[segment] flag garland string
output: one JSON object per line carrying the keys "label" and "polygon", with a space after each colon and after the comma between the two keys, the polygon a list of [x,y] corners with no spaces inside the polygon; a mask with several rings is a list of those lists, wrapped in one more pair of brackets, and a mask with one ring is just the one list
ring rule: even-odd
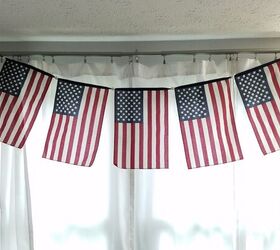
{"label": "flag garland string", "polygon": [[191,169],[220,164],[243,159],[242,153],[235,122],[231,79],[235,80],[248,117],[260,148],[263,154],[271,153],[280,149],[280,59],[275,60],[236,74],[232,76],[184,85],[173,88],[113,88],[58,78],[51,74],[25,63],[6,58],[0,73],[0,142],[19,148],[24,146],[52,80],[57,79],[57,86],[54,103],[54,107],[42,157],[48,159],[81,166],[92,166],[97,152],[109,90],[114,90],[114,139],[113,162],[117,167],[125,169],[168,169],[168,90],[174,90],[177,109],[187,167]]}

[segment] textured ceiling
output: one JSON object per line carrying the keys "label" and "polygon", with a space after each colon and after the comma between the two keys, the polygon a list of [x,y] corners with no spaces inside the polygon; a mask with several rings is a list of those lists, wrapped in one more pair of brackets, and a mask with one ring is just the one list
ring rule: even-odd
{"label": "textured ceiling", "polygon": [[62,37],[66,36],[79,37],[132,36],[158,36],[165,35],[213,37],[218,36],[239,37],[262,36],[280,36],[280,0],[274,0],[184,0],[63,0],[0,0],[0,39],[27,37]]}

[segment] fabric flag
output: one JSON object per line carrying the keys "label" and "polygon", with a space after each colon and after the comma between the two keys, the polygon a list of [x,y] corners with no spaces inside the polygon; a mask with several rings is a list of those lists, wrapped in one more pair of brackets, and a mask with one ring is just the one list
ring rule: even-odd
{"label": "fabric flag", "polygon": [[243,158],[235,123],[232,101],[232,86],[229,78],[223,78],[215,80],[182,86],[175,88],[175,93],[179,118],[187,165],[188,169],[192,169],[200,167],[220,164],[238,160]]}
{"label": "fabric flag", "polygon": [[71,164],[83,166],[91,166],[94,161],[98,147],[104,115],[109,89],[107,88],[80,83],[62,79],[59,79],[55,98],[54,108],[46,141],[43,154],[43,158],[54,160]]}
{"label": "fabric flag", "polygon": [[28,136],[31,130],[36,118],[49,86],[53,78],[53,76],[36,68],[26,64],[7,59],[4,64],[0,73],[0,140],[5,143],[19,148],[23,147]]}
{"label": "fabric flag", "polygon": [[114,140],[114,165],[127,169],[161,169],[168,168],[168,89],[134,89],[129,88],[125,89],[115,89],[115,117]]}
{"label": "fabric flag", "polygon": [[276,60],[240,73],[235,76],[235,80],[237,85],[245,107],[248,116],[259,145],[263,154],[267,154],[279,150],[280,146],[280,69],[280,60]]}

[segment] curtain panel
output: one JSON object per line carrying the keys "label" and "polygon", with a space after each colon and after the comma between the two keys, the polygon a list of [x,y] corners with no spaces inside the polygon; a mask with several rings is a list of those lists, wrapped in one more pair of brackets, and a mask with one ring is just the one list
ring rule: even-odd
{"label": "curtain panel", "polygon": [[[191,170],[187,169],[175,102],[174,91],[169,91],[169,169],[154,170],[125,170],[116,168],[113,164],[113,126],[114,122],[113,101],[113,91],[109,92],[99,147],[94,164],[91,168],[80,167],[43,159],[42,154],[52,112],[56,85],[52,83],[24,149],[18,150],[1,143],[1,250],[66,250],[76,249],[87,250],[91,249],[108,250],[158,250],[207,249],[272,250],[280,248],[280,200],[276,192],[280,189],[278,163],[279,153],[263,156],[259,149],[236,87],[234,87],[234,103],[237,128],[245,160],[220,165]],[[235,60],[229,60],[218,56],[211,59],[197,58],[197,62],[181,57],[167,58],[167,63],[162,65],[161,58],[140,58],[140,63],[128,63],[126,59],[117,59],[112,63],[103,58],[89,58],[85,64],[81,58],[56,58],[53,64],[50,57],[45,61],[35,57],[30,63],[34,66],[60,77],[83,82],[115,88],[120,87],[174,87],[222,77],[226,77],[273,59],[273,56],[254,59],[248,55]]]}

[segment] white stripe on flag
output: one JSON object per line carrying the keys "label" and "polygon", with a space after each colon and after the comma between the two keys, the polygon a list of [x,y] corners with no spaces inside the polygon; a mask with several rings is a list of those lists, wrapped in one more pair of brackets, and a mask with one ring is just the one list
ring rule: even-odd
{"label": "white stripe on flag", "polygon": [[210,122],[212,125],[213,134],[214,142],[216,150],[218,163],[222,163],[223,162],[221,148],[218,137],[216,122],[215,118],[215,114],[213,109],[213,105],[211,100],[212,100],[209,89],[209,84],[205,84],[204,86],[205,90],[206,98],[208,101],[209,116]]}
{"label": "white stripe on flag", "polygon": [[212,84],[216,99],[218,112],[218,119],[220,126],[221,130],[221,134],[222,142],[224,146],[226,159],[227,162],[230,162],[231,160],[229,146],[227,142],[227,139],[225,131],[226,130],[224,122],[225,119],[226,121],[226,117],[224,117],[223,110],[223,105],[222,101],[221,96],[218,89],[218,84],[222,84],[221,83],[215,82],[216,83],[212,83]]}
{"label": "white stripe on flag", "polygon": [[267,137],[270,138],[271,141],[274,148],[278,148],[278,144],[273,133],[271,126],[268,120],[268,118],[264,110],[262,105],[259,105],[258,108],[261,116],[264,123],[264,125],[267,130]]}
{"label": "white stripe on flag", "polygon": [[208,157],[209,165],[213,165],[214,164],[214,160],[211,148],[211,144],[208,130],[207,125],[207,123],[206,118],[202,118],[204,119],[201,119],[202,124],[203,132],[205,139],[206,149]]}
{"label": "white stripe on flag", "polygon": [[148,96],[148,91],[143,91],[143,126],[143,132],[144,136],[143,141],[144,148],[143,149],[143,168],[147,169],[148,167],[148,163],[147,165],[148,159],[148,114],[147,110]]}
{"label": "white stripe on flag", "polygon": [[[92,136],[90,139],[90,143],[89,156],[92,156],[87,158],[86,165],[90,165],[91,158],[93,155],[95,147],[97,142],[98,134],[98,127],[100,122],[102,122],[103,121],[99,121],[104,117],[101,117],[102,104],[105,97],[105,94],[106,90],[104,89],[100,89],[100,93],[98,99],[96,112],[95,116],[95,120],[93,124],[92,123],[93,129]],[[97,98],[96,91],[97,93],[97,89],[92,90],[95,92],[95,99]]]}
{"label": "white stripe on flag", "polygon": [[[12,124],[12,122],[15,117],[16,112],[19,108],[21,103],[22,103],[22,99],[24,95],[21,95],[17,97],[11,96],[9,96],[9,102],[11,102],[14,98],[18,98],[13,106],[13,110],[11,113],[7,114],[8,111],[10,107],[6,104],[3,112],[1,115],[1,121],[0,128],[3,124],[4,120],[7,115],[9,116],[9,120],[8,118],[6,125],[1,134],[1,139],[4,139],[8,130],[9,130],[11,126],[13,127],[16,125]],[[31,69],[28,74],[25,82],[21,90],[21,93],[25,93],[27,88],[29,85],[30,80],[33,73],[33,70]],[[27,96],[30,97],[32,93],[33,93],[36,86],[36,84],[35,83],[32,87],[30,94],[30,95]]]}
{"label": "white stripe on flag", "polygon": [[65,141],[63,147],[63,151],[61,160],[62,162],[66,162],[67,154],[70,144],[70,140],[71,132],[73,124],[73,122],[75,118],[72,116],[70,116],[69,119],[69,121],[66,132],[66,136]]}
{"label": "white stripe on flag", "polygon": [[148,167],[152,168],[156,168],[156,149],[157,145],[156,140],[156,123],[157,125],[156,116],[157,112],[156,107],[156,91],[151,91],[152,101],[151,100],[152,110],[152,116],[151,114],[152,120],[152,124],[151,131],[152,135],[151,137],[152,141],[151,145],[152,144],[152,161],[151,164],[153,165]]}
{"label": "white stripe on flag", "polygon": [[118,159],[117,157],[118,161],[118,166],[122,168],[125,166],[122,166],[122,152],[123,136],[123,123],[118,123]]}
{"label": "white stripe on flag", "polygon": [[165,112],[166,112],[164,103],[165,101],[165,91],[161,90],[163,91],[160,91],[160,126],[160,166],[161,168],[165,168],[164,150],[165,144],[164,146],[164,141],[165,125],[166,127],[165,120],[165,116],[164,118]]}
{"label": "white stripe on flag", "polygon": [[52,131],[51,132],[49,143],[48,149],[47,151],[46,158],[50,158],[51,156],[52,148],[56,146],[54,145],[53,144],[55,137],[55,132],[59,122],[59,115],[56,115],[55,118]]}
{"label": "white stripe on flag", "polygon": [[[32,91],[33,93],[30,93],[30,96],[28,96],[27,101],[23,110],[20,117],[22,119],[18,119],[17,123],[13,131],[14,131],[13,135],[11,136],[9,142],[7,143],[11,143],[14,138],[15,135],[19,128],[20,123],[23,122],[23,119],[26,113],[27,109],[31,105],[30,102],[34,94],[36,95],[36,97],[34,102],[32,105],[31,111],[26,121],[25,122],[24,126],[21,131],[19,138],[18,137],[17,142],[15,145],[17,148],[25,135],[30,125],[32,119],[35,112],[35,110],[39,104],[43,91],[44,92],[49,76],[45,75],[42,82],[41,86],[38,93],[34,93],[33,91],[33,87],[32,86]],[[35,80],[36,83],[37,81],[42,74],[41,73],[37,73]]]}
{"label": "white stripe on flag", "polygon": [[[271,115],[272,122],[274,125],[276,129],[274,132],[279,136],[280,129],[280,125],[277,119],[276,114],[274,111],[273,107],[271,102],[268,102],[267,105],[268,110],[270,115]],[[279,145],[276,139],[277,138],[275,138],[277,146],[275,148],[279,149]],[[274,135],[273,137],[275,137]]]}
{"label": "white stripe on flag", "polygon": [[184,127],[186,135],[186,140],[189,151],[190,160],[191,164],[191,168],[195,168],[196,164],[194,156],[194,150],[192,144],[192,140],[194,139],[191,134],[190,131],[189,126],[189,122],[187,121],[184,122]]}
{"label": "white stripe on flag", "polygon": [[[280,100],[274,85],[273,82],[270,72],[269,68],[268,67],[264,67],[264,70],[267,77],[268,82],[270,83],[269,86],[271,90],[273,97],[277,105],[278,109],[279,109],[280,104]],[[272,65],[274,70],[275,74],[278,84],[279,87],[280,79],[280,72],[276,64],[274,64]]]}
{"label": "white stripe on flag", "polygon": [[198,119],[194,119],[196,120],[193,120],[193,126],[195,139],[197,147],[198,158],[199,162],[199,166],[204,166],[205,164],[204,157],[203,153],[202,142],[199,131],[198,123]]}
{"label": "white stripe on flag", "polygon": [[268,153],[272,152],[271,151],[267,142],[266,136],[264,134],[260,124],[257,118],[254,108],[251,108],[247,109],[248,113],[249,111],[251,115],[254,123],[257,129],[260,139],[262,142],[264,146],[266,152]]}
{"label": "white stripe on flag", "polygon": [[[225,97],[225,101],[226,117],[223,119],[226,119],[227,125],[228,123],[229,138],[232,145],[234,156],[235,160],[241,159],[238,153],[238,148],[237,143],[235,140],[233,125],[231,121],[232,119],[234,122],[234,117],[231,117],[230,108],[230,101],[228,97],[229,95],[231,99],[232,97],[231,86],[229,83],[229,88],[227,87],[227,83],[226,81],[222,81],[222,87]],[[234,160],[233,158],[232,160]]]}
{"label": "white stripe on flag", "polygon": [[[3,100],[4,102],[4,97],[8,96],[8,98],[6,104],[4,106],[2,114],[1,112],[0,121],[0,129],[3,125],[3,123],[8,111],[10,106],[11,106],[11,102],[13,101],[14,97],[5,93],[4,92],[1,96],[1,100],[0,105],[2,105]],[[2,136],[3,132],[4,131],[0,131],[0,136]]]}
{"label": "white stripe on flag", "polygon": [[140,145],[139,147],[140,141],[140,123],[136,123],[135,126],[135,168],[138,169],[140,168],[139,162],[140,150]]}
{"label": "white stripe on flag", "polygon": [[126,129],[127,127],[126,132],[126,165],[125,167],[129,169],[131,168],[131,164],[129,163],[131,163],[130,159],[131,151],[131,123],[126,123]]}
{"label": "white stripe on flag", "polygon": [[57,142],[55,147],[55,151],[53,159],[56,160],[58,160],[59,150],[61,145],[61,141],[63,132],[63,129],[65,125],[66,120],[66,116],[64,115],[62,115],[61,127],[57,136]]}
{"label": "white stripe on flag", "polygon": [[84,111],[86,107],[86,101],[88,93],[89,88],[85,87],[84,90],[84,92],[81,101],[79,113],[77,120],[77,123],[75,131],[75,136],[74,136],[72,152],[70,160],[71,163],[74,163],[75,161],[77,149],[78,149],[79,137],[81,130],[81,126],[83,122],[82,118]]}
{"label": "white stripe on flag", "polygon": [[[81,110],[83,109],[83,111],[87,108],[88,108],[86,116],[85,115],[86,119],[83,121],[80,122],[84,123],[84,129],[83,134],[81,138],[82,143],[81,144],[80,154],[79,154],[77,163],[78,165],[82,165],[82,162],[85,154],[86,144],[86,139],[88,135],[89,128],[91,119],[91,114],[93,107],[96,91],[91,91],[94,92],[90,95],[90,99],[88,104],[86,108],[86,101],[89,90],[90,91],[89,87],[85,87],[84,91],[87,90],[87,94],[84,96],[85,102],[82,104],[84,105]],[[79,111],[79,117],[78,119],[82,120],[83,114],[85,112],[80,113]]]}

